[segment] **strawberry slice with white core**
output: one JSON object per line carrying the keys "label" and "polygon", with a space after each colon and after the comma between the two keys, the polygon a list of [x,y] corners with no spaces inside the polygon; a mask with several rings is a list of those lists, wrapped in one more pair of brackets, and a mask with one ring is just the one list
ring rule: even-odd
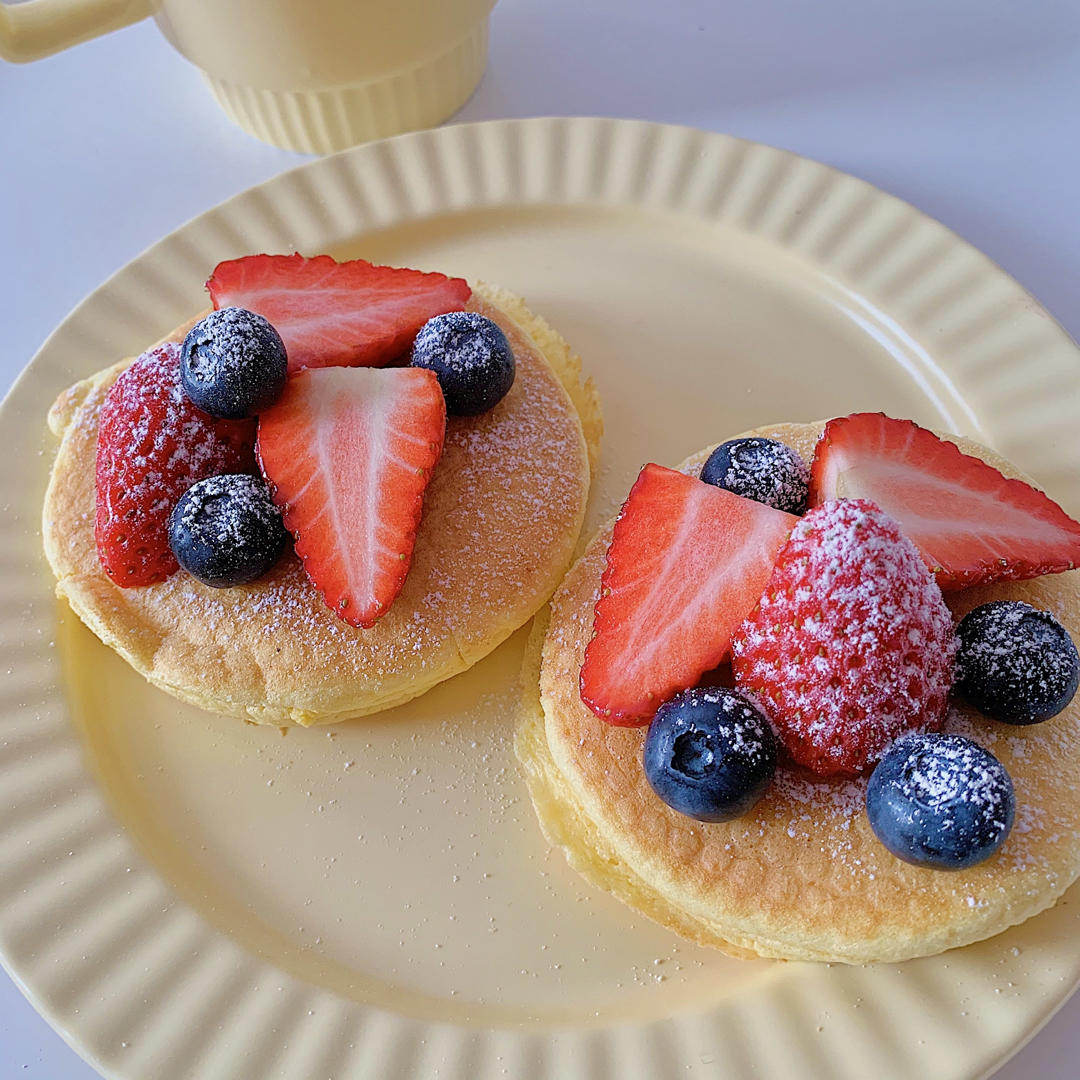
{"label": "strawberry slice with white core", "polygon": [[309,366],[381,366],[402,357],[421,328],[433,316],[463,309],[472,292],[465,280],[411,269],[377,266],[361,259],[339,262],[329,256],[275,255],[259,254],[220,263],[206,283],[215,308],[239,306],[268,318],[286,345],[290,373]]}
{"label": "strawberry slice with white core", "polygon": [[810,482],[810,507],[839,498],[869,499],[899,523],[906,536],[915,544],[943,590],[1008,580],[1022,580],[1073,569],[1080,564],[1080,525],[1043,493],[1019,480],[1006,478],[996,469],[910,421],[893,419],[879,413],[860,413],[828,422],[816,447]]}
{"label": "strawberry slice with white core", "polygon": [[757,603],[772,570],[776,555],[798,518],[662,466],[648,464],[641,471],[616,522],[595,613],[595,633],[586,650],[580,681],[582,699],[599,717],[615,725],[634,726],[647,723],[660,705],[675,693],[693,686],[729,655],[733,633]]}
{"label": "strawberry slice with white core", "polygon": [[446,420],[444,399],[435,374],[425,369],[322,368],[292,376],[278,402],[259,416],[256,450],[259,463],[310,579],[336,614],[352,625],[368,628],[387,611],[404,584],[410,566],[426,488],[442,451]]}

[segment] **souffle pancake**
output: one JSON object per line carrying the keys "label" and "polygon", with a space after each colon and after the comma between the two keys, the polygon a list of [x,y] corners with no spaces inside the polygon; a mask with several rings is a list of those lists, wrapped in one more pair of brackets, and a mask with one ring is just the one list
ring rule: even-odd
{"label": "souffle pancake", "polygon": [[[43,539],[59,595],[94,633],[157,687],[201,708],[263,724],[327,724],[389,708],[415,697],[477,662],[535,614],[561,579],[577,545],[601,430],[598,398],[564,339],[517,296],[492,286],[404,271],[294,256],[255,256],[220,266],[209,283],[216,307],[262,309],[288,351],[288,377],[278,404],[260,406],[258,420],[212,421],[214,431],[250,423],[243,464],[210,470],[245,474],[241,487],[262,486],[263,512],[293,530],[281,554],[258,580],[223,587],[238,576],[201,579],[192,558],[210,558],[195,542],[241,534],[236,519],[212,517],[215,501],[204,491],[187,518],[175,508],[178,490],[124,512],[143,522],[174,509],[164,539],[160,530],[134,550],[125,520],[105,497],[124,507],[124,449],[115,449],[104,481],[99,435],[112,390],[133,364],[124,360],[71,387],[55,402],[47,422],[59,441],[43,510]],[[434,328],[449,320],[498,339],[511,365],[498,402],[470,415],[445,415],[443,372],[409,364],[409,348],[428,314],[423,288],[430,277],[457,287]],[[291,308],[294,297],[265,289],[259,274],[302,276],[303,303],[336,306],[341,299],[322,285],[327,275],[353,273],[383,290],[368,322],[316,334]],[[188,364],[181,377],[200,375],[193,340],[199,317],[180,327],[136,363]],[[180,445],[166,464],[190,480],[202,447]],[[355,578],[375,580],[374,600],[356,597]],[[173,411],[193,408],[176,386],[169,386]],[[415,411],[432,431],[413,438]],[[126,586],[123,573],[152,579],[150,584]],[[166,570],[147,567],[149,546]],[[145,434],[143,417],[130,417],[138,438]],[[154,476],[137,480],[142,494]],[[471,375],[460,365],[451,377]]]}
{"label": "souffle pancake", "polygon": [[[738,955],[851,963],[906,960],[985,939],[1050,907],[1080,873],[1080,711],[1073,640],[1080,636],[1080,571],[1067,569],[1080,549],[1080,528],[1027,483],[1014,466],[983,446],[873,414],[861,414],[828,424],[779,424],[732,440],[774,440],[801,459],[802,506],[774,509],[702,483],[717,448],[701,451],[671,471],[646,465],[621,514],[592,540],[534,626],[524,677],[525,713],[515,744],[543,832],[587,879],[683,937]],[[1063,658],[1052,702],[1025,703],[1012,662],[1027,646],[1008,637],[1020,625],[1052,637]],[[907,506],[939,480],[904,472],[930,444],[945,463],[935,509],[911,516]],[[967,632],[984,612],[1006,630],[980,653]],[[1035,515],[1016,565],[995,550],[1028,525],[1018,507]],[[708,560],[681,542],[696,529],[721,538]],[[897,666],[875,654],[897,626],[902,636]],[[724,528],[745,516],[741,548],[722,549]],[[941,560],[926,555],[950,514],[956,514]],[[882,567],[883,581],[853,585],[859,566]],[[966,508],[1001,497],[1001,511],[962,517]],[[846,684],[859,689],[839,711],[831,703]],[[752,579],[747,602],[730,568]],[[875,486],[900,527],[871,501]],[[1046,638],[1036,640],[1035,664],[1050,655]],[[693,606],[710,590],[718,599],[712,608]],[[847,603],[857,622],[842,623],[837,613]],[[1047,688],[1041,675],[1033,680],[1035,699]],[[959,553],[976,536],[974,558]]]}

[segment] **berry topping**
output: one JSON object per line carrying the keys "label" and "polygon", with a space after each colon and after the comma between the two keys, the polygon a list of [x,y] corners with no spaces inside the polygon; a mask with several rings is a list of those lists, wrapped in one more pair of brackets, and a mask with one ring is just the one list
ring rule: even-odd
{"label": "berry topping", "polygon": [[871,499],[896,521],[918,548],[943,590],[1007,580],[1021,580],[1072,569],[1080,564],[1080,524],[1070,518],[1042,492],[1019,480],[1005,478],[998,470],[908,420],[895,420],[881,414],[861,413],[829,421],[817,445],[811,471],[810,506],[844,497]]}
{"label": "berry topping", "polygon": [[798,453],[783,443],[773,439],[751,437],[731,440],[720,445],[710,455],[700,473],[702,481],[791,514],[802,514],[806,509],[809,469]]}
{"label": "berry topping", "polygon": [[957,626],[958,640],[956,693],[990,718],[1013,725],[1035,724],[1055,716],[1067,706],[1077,691],[1080,674],[1080,659],[1069,633],[1052,615],[1021,601],[1001,601],[991,602],[971,610]]}
{"label": "berry topping", "polygon": [[511,348],[503,332],[495,322],[477,313],[460,311],[437,316],[425,323],[413,343],[411,365],[435,371],[445,397],[449,415],[470,416],[491,410],[509,391],[515,379],[515,359]]}
{"label": "berry topping", "polygon": [[866,793],[866,807],[870,825],[881,843],[898,858],[916,865],[945,870],[967,869],[989,858],[1002,846],[1012,826],[1015,810],[1014,787],[1006,769],[993,754],[971,740],[954,734],[927,733],[906,735],[891,745],[871,776]]}
{"label": "berry topping", "polygon": [[289,379],[280,401],[259,417],[257,452],[261,467],[310,579],[336,614],[354,626],[369,627],[385,613],[402,588],[410,566],[425,491],[441,452],[445,431],[445,404],[436,378],[432,372],[409,368],[368,369],[327,368],[303,372]]}
{"label": "berry topping", "polygon": [[290,373],[304,367],[341,366],[382,366],[403,356],[425,321],[438,314],[462,309],[472,293],[466,281],[410,269],[377,266],[360,259],[339,263],[330,256],[272,255],[261,254],[223,262],[216,267],[207,284],[215,308],[238,306],[261,314],[276,328],[287,348]]}
{"label": "berry topping", "polygon": [[288,363],[284,344],[274,327],[262,316],[239,307],[227,307],[212,312],[194,326],[184,339],[181,356],[181,378],[185,392],[194,404],[213,416],[234,419],[253,416],[270,406],[280,395],[285,383]]}
{"label": "berry topping", "polygon": [[657,796],[678,812],[705,822],[722,822],[738,817],[754,806],[765,792],[775,772],[777,752],[774,734],[761,710],[740,691],[721,688],[687,690],[661,705],[650,725],[644,744],[644,772]]}
{"label": "berry topping", "polygon": [[180,383],[180,345],[168,342],[138,357],[111,386],[101,409],[96,460],[96,544],[101,565],[111,580],[120,587],[144,586],[165,580],[179,567],[169,545],[168,520],[174,505],[193,483],[210,475],[253,469],[254,422],[213,419],[190,402]]}
{"label": "berry topping", "polygon": [[955,647],[952,619],[937,585],[896,523],[869,501],[844,500],[821,505],[799,520],[779,555],[758,606],[735,634],[733,664],[737,685],[756,694],[777,728],[780,739],[794,760],[821,775],[855,775],[872,765],[891,741],[907,731],[940,728],[952,679]]}
{"label": "berry topping", "polygon": [[728,656],[732,634],[759,599],[777,553],[796,521],[795,517],[651,463],[642,469],[616,521],[595,613],[594,636],[587,647],[580,678],[581,698],[602,720],[631,727],[648,722],[662,702],[693,685]]}
{"label": "berry topping", "polygon": [[263,479],[249,474],[224,474],[198,481],[187,490],[176,505],[169,519],[169,543],[179,564],[194,577],[212,587],[223,588],[246,584],[264,575],[278,559],[288,540],[288,535]]}

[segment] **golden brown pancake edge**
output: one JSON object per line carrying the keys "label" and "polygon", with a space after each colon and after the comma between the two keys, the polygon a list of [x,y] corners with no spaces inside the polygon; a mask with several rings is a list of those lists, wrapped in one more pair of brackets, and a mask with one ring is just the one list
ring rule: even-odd
{"label": "golden brown pancake edge", "polygon": [[[911,866],[895,858],[873,837],[863,809],[865,781],[818,780],[785,767],[759,805],[737,821],[709,826],[675,813],[651,793],[640,762],[645,729],[616,728],[599,721],[579,700],[578,677],[610,533],[610,523],[592,540],[553,598],[548,616],[537,620],[526,665],[524,710],[515,744],[543,830],[586,878],[682,936],[738,954],[851,963],[902,960],[935,953],[990,937],[1052,905],[1080,872],[1080,699],[1050,721],[1024,729],[997,724],[960,705],[952,709],[948,727],[986,744],[1007,766],[1017,789],[1017,823],[1001,851],[988,862],[966,871],[946,872]],[[1080,571],[965,591],[947,597],[956,616],[992,598],[1022,599],[1052,612],[1076,638],[1080,636]],[[823,424],[780,424],[748,433],[782,439],[809,460]],[[1010,463],[970,440],[954,438],[964,451],[984,458],[1007,475],[1023,477]],[[678,466],[696,474],[711,448]]]}

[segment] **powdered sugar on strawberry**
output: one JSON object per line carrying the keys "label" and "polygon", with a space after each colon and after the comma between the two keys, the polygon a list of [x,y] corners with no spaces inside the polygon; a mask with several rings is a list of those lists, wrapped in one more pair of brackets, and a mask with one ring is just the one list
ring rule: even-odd
{"label": "powdered sugar on strawberry", "polygon": [[180,380],[180,345],[170,341],[142,355],[115,380],[102,406],[96,456],[96,542],[101,565],[114,583],[125,587],[147,585],[164,580],[179,567],[168,544],[167,518],[182,494],[196,481],[216,474],[245,472],[253,470],[254,421],[214,419],[195,407],[185,395]]}
{"label": "powdered sugar on strawberry", "polygon": [[793,759],[822,775],[856,775],[872,765],[891,741],[908,730],[939,729],[944,719],[956,648],[952,619],[938,588],[915,548],[891,518],[865,500],[842,500],[824,504],[801,519],[780,554],[760,604],[735,634],[733,664],[738,684],[758,694]]}

